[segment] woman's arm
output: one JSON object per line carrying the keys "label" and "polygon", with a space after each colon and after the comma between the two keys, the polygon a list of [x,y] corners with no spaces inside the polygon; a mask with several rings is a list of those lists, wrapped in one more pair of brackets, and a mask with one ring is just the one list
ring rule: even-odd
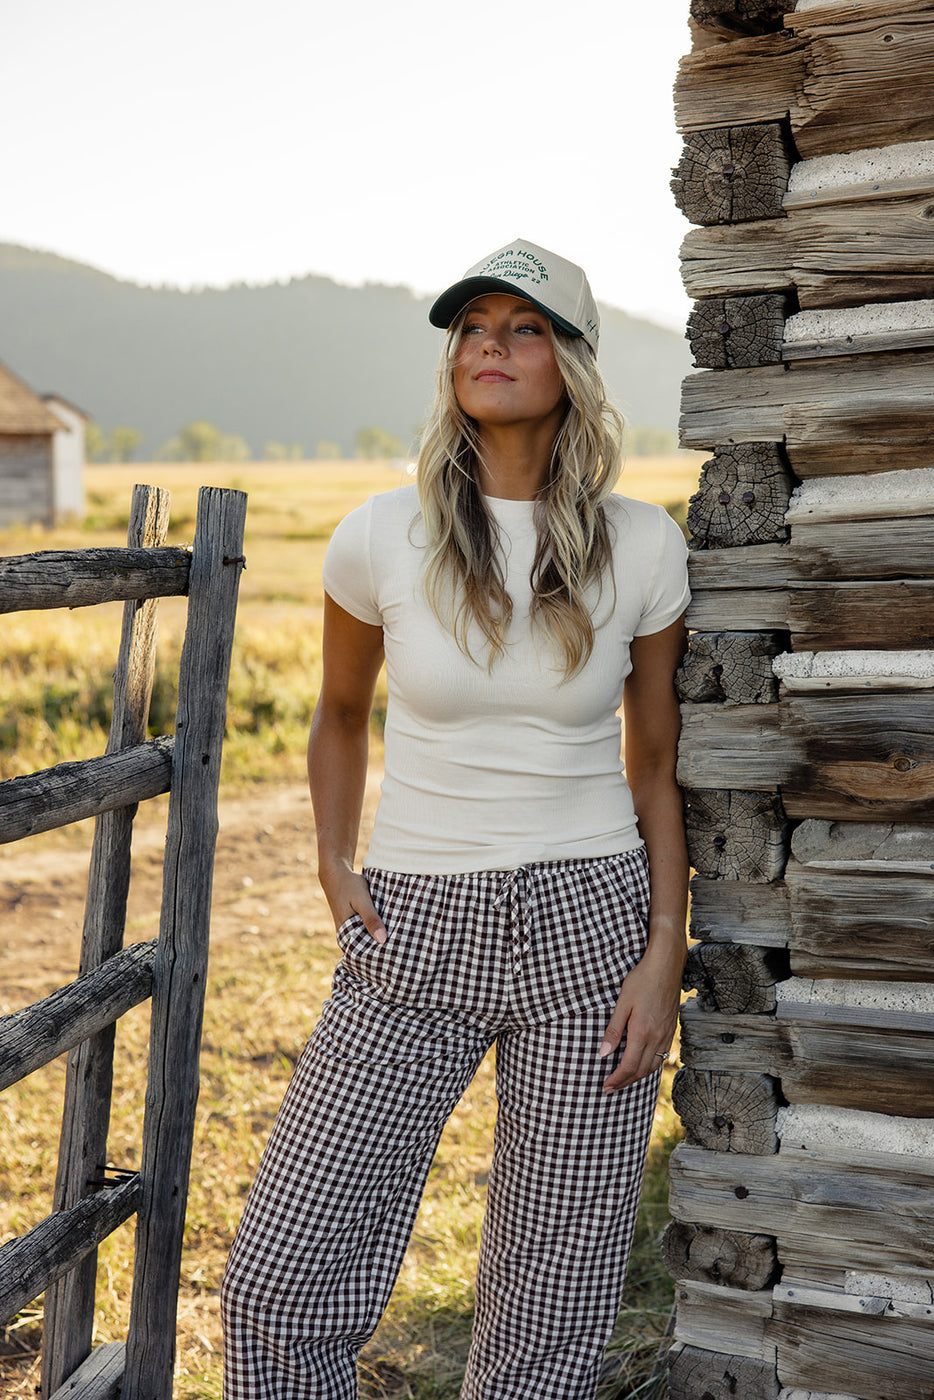
{"label": "woman's arm", "polygon": [[359,621],[325,594],[323,641],[323,682],[311,725],[308,747],[308,776],[317,829],[318,875],[337,927],[355,911],[378,942],[386,941],[386,932],[374,908],[364,878],[353,868],[366,780],[369,720],[376,680],[383,661],[383,629]]}
{"label": "woman's arm", "polygon": [[651,897],[647,948],[640,962],[627,976],[599,1053],[606,1055],[616,1049],[625,1033],[626,1045],[620,1064],[604,1083],[607,1092],[615,1091],[658,1069],[660,1052],[667,1052],[677,1027],[682,974],[686,950],[685,929],[688,877],[682,798],[675,777],[680,714],[673,681],[686,647],[683,618],[661,632],[633,639],[631,646],[632,670],[624,689],[624,741],[626,773],[649,862]]}

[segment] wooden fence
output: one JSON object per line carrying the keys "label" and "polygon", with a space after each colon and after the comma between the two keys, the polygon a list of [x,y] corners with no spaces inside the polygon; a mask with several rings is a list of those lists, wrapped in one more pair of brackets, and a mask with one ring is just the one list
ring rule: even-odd
{"label": "wooden fence", "polygon": [[671,1400],[807,1400],[930,1400],[934,1378],[934,486],[931,452],[934,406],[934,0],[691,0],[694,49],[682,62],[674,98],[686,145],[672,188],[693,224],[682,248],[685,285],[697,300],[687,328],[699,372],[683,383],[682,443],[712,451],[690,509],[693,637],[680,678],[684,723],[680,757],[694,879],[687,985],[698,992],[682,1013],[682,1057],[673,1093],[687,1136],[672,1158],[667,1262],[677,1281],[677,1321],[670,1363]]}
{"label": "wooden fence", "polygon": [[[0,840],[7,842],[91,816],[96,816],[78,981],[0,1021],[0,1088],[7,1087],[64,1052],[69,1052],[54,1213],[26,1235],[0,1248],[0,1323],[45,1291],[42,1370],[42,1397],[68,1395],[73,1400],[168,1400],[172,1393],[177,1293],[195,1111],[217,817],[217,795],[246,506],[243,492],[201,488],[193,549],[167,547],[168,492],[137,486],[133,495],[127,547],[41,553],[0,560],[0,612],[125,601],[110,734],[105,755],[0,783]],[[106,1163],[116,1019],[152,996],[149,1070],[139,1172],[112,1171]],[[138,802],[170,791],[159,939],[123,949],[132,826]],[[98,1243],[135,1212],[137,1216],[134,1277],[127,1341],[92,1349]],[[145,738],[155,662],[156,598],[188,593],[175,737]]]}

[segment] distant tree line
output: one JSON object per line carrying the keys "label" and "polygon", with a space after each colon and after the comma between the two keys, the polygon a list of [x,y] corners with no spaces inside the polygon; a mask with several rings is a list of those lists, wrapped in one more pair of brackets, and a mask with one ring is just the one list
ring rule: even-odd
{"label": "distant tree line", "polygon": [[[154,460],[186,462],[237,462],[255,459],[252,449],[242,436],[225,432],[206,420],[196,420],[183,427],[157,450]],[[107,434],[93,421],[86,426],[86,456],[89,461],[131,462],[143,439],[143,433],[130,426],[116,426]],[[400,459],[407,455],[406,445],[401,438],[378,426],[365,426],[355,433],[353,457],[358,460]],[[631,457],[670,455],[679,449],[676,435],[665,429],[627,424],[624,450]],[[257,459],[269,461],[292,461],[305,460],[303,444],[267,441]],[[341,460],[344,454],[340,443],[321,439],[317,443],[314,455],[317,460]]]}

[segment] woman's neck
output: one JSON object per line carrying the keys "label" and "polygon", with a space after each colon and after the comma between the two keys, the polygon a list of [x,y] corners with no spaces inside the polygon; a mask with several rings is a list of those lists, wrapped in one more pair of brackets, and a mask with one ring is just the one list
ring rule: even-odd
{"label": "woman's neck", "polygon": [[484,494],[501,499],[532,500],[537,497],[548,478],[554,439],[554,430],[534,432],[524,424],[492,428],[486,424],[480,429],[481,457],[481,472],[480,487]]}

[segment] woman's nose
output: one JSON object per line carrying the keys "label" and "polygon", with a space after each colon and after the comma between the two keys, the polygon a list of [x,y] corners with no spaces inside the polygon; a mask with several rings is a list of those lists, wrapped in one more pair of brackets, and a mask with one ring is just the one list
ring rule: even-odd
{"label": "woman's nose", "polygon": [[487,354],[493,354],[500,355],[504,354],[504,346],[495,331],[487,331],[483,344],[483,352]]}

